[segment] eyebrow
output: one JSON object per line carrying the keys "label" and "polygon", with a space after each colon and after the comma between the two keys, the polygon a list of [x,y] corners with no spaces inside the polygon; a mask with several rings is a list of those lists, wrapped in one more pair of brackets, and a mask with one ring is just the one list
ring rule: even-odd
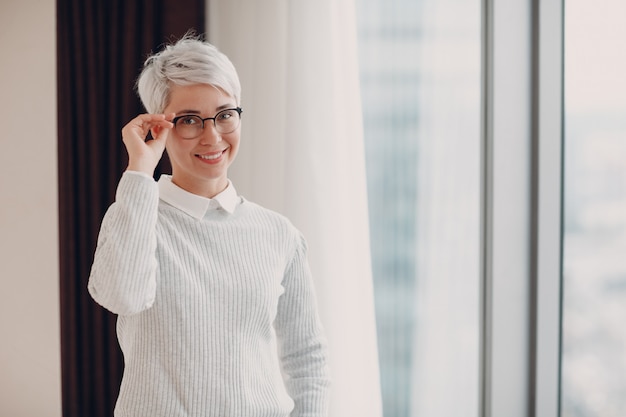
{"label": "eyebrow", "polygon": [[[201,113],[200,111],[192,109],[185,109],[180,111],[176,112],[177,115],[184,114],[195,114],[200,115]],[[236,108],[236,106],[232,104],[225,104],[216,108],[216,113],[220,112],[222,110],[232,108]]]}

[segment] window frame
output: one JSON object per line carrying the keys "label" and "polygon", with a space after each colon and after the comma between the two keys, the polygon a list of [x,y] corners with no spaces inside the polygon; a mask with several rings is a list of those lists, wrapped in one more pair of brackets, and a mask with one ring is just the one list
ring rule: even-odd
{"label": "window frame", "polygon": [[533,110],[533,214],[532,265],[533,269],[531,307],[531,341],[533,349],[531,359],[531,403],[533,416],[560,416],[561,335],[562,315],[562,289],[564,162],[564,11],[564,0],[534,0],[534,76],[535,80]]}
{"label": "window frame", "polygon": [[560,382],[562,263],[563,149],[563,0],[483,0],[483,142],[482,237],[481,386],[479,415],[484,417],[509,416],[560,416]]}

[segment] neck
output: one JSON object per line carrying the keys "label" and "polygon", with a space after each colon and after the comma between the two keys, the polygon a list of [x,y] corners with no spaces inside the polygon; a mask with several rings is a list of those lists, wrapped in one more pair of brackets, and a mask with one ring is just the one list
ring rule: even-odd
{"label": "neck", "polygon": [[225,176],[224,178],[208,179],[200,181],[191,181],[172,175],[172,181],[174,184],[187,191],[194,194],[209,198],[212,198],[226,189],[228,185],[228,180]]}

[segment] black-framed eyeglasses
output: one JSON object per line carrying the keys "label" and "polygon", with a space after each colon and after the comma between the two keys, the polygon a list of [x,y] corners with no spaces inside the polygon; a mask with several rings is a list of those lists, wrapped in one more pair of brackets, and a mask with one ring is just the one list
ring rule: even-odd
{"label": "black-framed eyeglasses", "polygon": [[223,134],[233,133],[239,126],[241,118],[242,108],[238,107],[221,110],[214,117],[202,118],[197,115],[183,115],[175,117],[172,121],[176,132],[182,139],[192,139],[196,138],[202,134],[205,127],[205,121],[212,120],[215,128],[218,133]]}

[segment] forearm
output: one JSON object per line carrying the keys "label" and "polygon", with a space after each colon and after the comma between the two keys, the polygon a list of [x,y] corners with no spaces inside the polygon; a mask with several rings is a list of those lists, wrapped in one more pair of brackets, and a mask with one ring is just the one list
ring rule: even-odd
{"label": "forearm", "polygon": [[156,292],[156,224],[158,212],[158,189],[153,179],[136,173],[126,172],[118,185],[116,200],[107,211],[102,223],[89,280],[88,289],[95,301],[114,313],[124,315],[135,314],[152,306]]}
{"label": "forearm", "polygon": [[317,310],[317,305],[313,282],[306,257],[306,243],[300,238],[293,257],[285,273],[283,284],[285,291],[281,298],[275,323],[280,349],[281,363],[286,377],[286,387],[295,404],[291,417],[327,417],[329,405],[330,378],[328,366],[328,346]]}
{"label": "forearm", "polygon": [[317,338],[302,351],[283,356],[282,360],[285,372],[288,376],[286,387],[295,404],[291,417],[327,417],[329,405],[330,387],[330,378],[327,364],[328,360],[326,343]]}

